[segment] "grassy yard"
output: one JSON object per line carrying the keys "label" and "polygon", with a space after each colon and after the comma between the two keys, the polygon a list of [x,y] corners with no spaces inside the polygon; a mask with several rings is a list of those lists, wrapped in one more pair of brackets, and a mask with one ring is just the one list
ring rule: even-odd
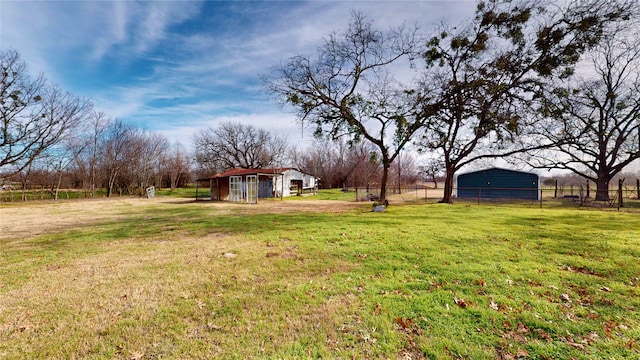
{"label": "grassy yard", "polygon": [[[370,203],[349,203],[333,200],[266,201],[255,206],[193,201],[173,196],[154,199],[125,199],[0,205],[0,359],[55,359],[254,358],[529,359],[631,359],[640,357],[640,213],[527,206],[456,204],[420,204],[389,207],[385,213],[372,213]],[[320,196],[336,198],[339,193]]]}

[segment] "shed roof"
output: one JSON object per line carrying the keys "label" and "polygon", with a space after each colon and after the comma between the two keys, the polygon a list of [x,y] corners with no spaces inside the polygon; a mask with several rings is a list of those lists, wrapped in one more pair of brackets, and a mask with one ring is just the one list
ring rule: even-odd
{"label": "shed roof", "polygon": [[288,168],[259,169],[254,169],[234,168],[218,174],[211,176],[211,178],[222,178],[232,176],[258,175],[263,175],[272,176],[281,175],[283,171],[288,170]]}
{"label": "shed roof", "polygon": [[496,172],[506,172],[513,173],[528,174],[532,175],[539,176],[539,175],[533,172],[529,172],[525,171],[509,169],[497,167],[489,167],[491,168],[486,168],[484,169],[466,172],[457,175],[456,177],[459,176],[479,173]]}

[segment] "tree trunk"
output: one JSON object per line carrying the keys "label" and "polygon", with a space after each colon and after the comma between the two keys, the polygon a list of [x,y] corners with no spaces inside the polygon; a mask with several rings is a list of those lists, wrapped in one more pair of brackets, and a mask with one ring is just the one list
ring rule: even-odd
{"label": "tree trunk", "polygon": [[61,183],[62,173],[63,172],[59,172],[57,181],[53,200],[57,201],[58,200],[58,196]]}
{"label": "tree trunk", "polygon": [[170,177],[170,187],[171,191],[175,190],[177,188],[177,184],[179,180],[180,176],[179,175],[175,176],[173,175],[175,174],[171,174]]}
{"label": "tree trunk", "polygon": [[446,174],[444,190],[444,194],[442,199],[439,203],[453,203],[452,199],[452,195],[454,183],[455,169],[451,168],[447,168],[446,170]]}
{"label": "tree trunk", "polygon": [[[27,184],[26,179],[22,181],[22,202],[27,201],[26,191],[27,187]],[[13,196],[11,191],[11,187],[10,186],[11,201],[13,201]]]}
{"label": "tree trunk", "polygon": [[398,158],[398,164],[397,162],[398,172],[398,194],[400,194],[402,193],[401,186],[401,167],[400,158]]}
{"label": "tree trunk", "polygon": [[170,179],[171,185],[170,183],[171,189],[172,191],[176,189],[178,186],[182,177],[183,172],[182,171],[178,171],[176,172],[172,172],[170,175]]}
{"label": "tree trunk", "polygon": [[115,173],[110,174],[108,182],[107,192],[106,196],[109,197],[111,196],[113,192],[112,193],[113,188],[116,178],[117,172],[113,172]]}
{"label": "tree trunk", "polygon": [[618,182],[617,197],[618,195],[618,207],[624,207],[623,198],[623,179],[619,179]]}
{"label": "tree trunk", "polygon": [[386,190],[388,177],[388,173],[390,165],[390,164],[387,160],[383,161],[383,171],[382,175],[379,200],[382,205],[386,202]]}
{"label": "tree trunk", "polygon": [[609,196],[609,182],[610,178],[607,176],[600,175],[598,178],[596,183],[597,187],[595,200],[598,201],[609,201],[610,197]]}
{"label": "tree trunk", "polygon": [[92,163],[91,165],[90,172],[90,186],[89,184],[90,190],[90,197],[93,198],[94,198],[96,194],[96,190],[95,179],[96,178],[95,173],[95,164]]}

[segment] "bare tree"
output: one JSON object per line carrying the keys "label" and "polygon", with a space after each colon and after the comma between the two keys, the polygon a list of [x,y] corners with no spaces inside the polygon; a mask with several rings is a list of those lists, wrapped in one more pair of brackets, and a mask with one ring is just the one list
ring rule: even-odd
{"label": "bare tree", "polygon": [[0,168],[3,172],[16,173],[25,168],[46,150],[60,143],[64,137],[77,127],[92,106],[88,100],[79,98],[63,91],[56,86],[47,86],[43,75],[33,79],[29,78],[26,65],[20,58],[17,52],[12,50],[3,51],[0,54]]}
{"label": "bare tree", "polygon": [[292,164],[304,173],[312,174],[321,179],[321,186],[324,188],[334,188],[343,186],[344,180],[341,174],[344,161],[343,152],[340,143],[331,141],[327,139],[317,139],[313,144],[303,150],[293,149],[291,154]]}
{"label": "bare tree", "polygon": [[89,119],[88,129],[86,138],[87,144],[86,151],[84,152],[86,161],[85,162],[88,166],[88,174],[87,174],[91,198],[96,197],[96,186],[98,182],[97,175],[97,169],[100,153],[99,147],[103,138],[113,121],[112,119],[103,112],[93,112]]}
{"label": "bare tree", "polygon": [[348,29],[343,33],[332,33],[319,49],[316,57],[299,55],[274,68],[272,74],[264,79],[267,88],[298,111],[300,122],[315,126],[315,136],[320,137],[326,135],[333,139],[346,137],[352,145],[364,139],[375,146],[380,154],[383,167],[380,198],[385,200],[389,166],[423,124],[414,113],[414,93],[392,76],[392,70],[395,66],[408,65],[415,54],[418,41],[417,29],[401,28],[386,32],[376,30],[368,19],[360,13],[354,13]]}
{"label": "bare tree", "polygon": [[[640,71],[640,42],[638,35],[640,28],[638,20],[634,18],[634,22],[622,23],[605,34],[600,44],[589,53],[588,62],[592,66],[576,81],[568,84],[564,87],[555,87],[545,98],[543,110],[547,120],[540,128],[539,136],[558,145],[551,150],[535,154],[529,163],[535,167],[565,169],[597,184],[596,200],[609,200],[609,182],[628,165],[640,158]],[[640,7],[635,6],[635,14],[640,13]]]}
{"label": "bare tree", "polygon": [[160,171],[160,159],[165,156],[165,152],[168,147],[168,141],[163,136],[135,128],[131,128],[127,135],[125,143],[123,155],[124,163],[117,182],[119,186],[125,193],[133,195],[143,195],[146,188],[154,184],[156,176]]}
{"label": "bare tree", "polygon": [[45,93],[42,103],[43,108],[42,117],[46,117],[52,119],[58,119],[53,121],[57,123],[66,123],[67,130],[60,129],[57,136],[58,140],[42,151],[41,155],[49,159],[46,162],[52,173],[55,174],[56,180],[52,184],[52,198],[57,201],[62,178],[64,173],[70,166],[86,146],[81,137],[85,123],[93,108],[93,104],[89,100],[76,97],[59,89],[57,86],[51,86]]}
{"label": "bare tree", "polygon": [[423,175],[427,181],[432,181],[436,190],[438,187],[438,180],[443,177],[444,173],[444,163],[439,159],[430,159],[423,165],[419,166],[419,170]]}
{"label": "bare tree", "polygon": [[84,149],[84,145],[79,138],[68,138],[63,143],[49,149],[42,155],[42,162],[47,164],[46,167],[48,171],[56,180],[51,181],[51,195],[53,200],[58,200],[60,188],[63,180],[63,176],[70,174],[65,174],[70,168],[77,158],[79,153],[81,153]]}
{"label": "bare tree", "polygon": [[396,160],[392,165],[390,170],[392,182],[396,184],[398,193],[402,193],[402,187],[415,184],[419,178],[418,173],[418,169],[416,165],[415,158],[408,153],[404,152],[399,154]]}
{"label": "bare tree", "polygon": [[175,190],[180,184],[180,183],[191,171],[190,161],[187,153],[183,145],[179,143],[175,143],[167,153],[164,163],[165,173],[168,174],[170,189]]}
{"label": "bare tree", "polygon": [[18,173],[14,175],[18,177],[21,184],[21,197],[22,201],[27,201],[27,191],[30,184],[29,184],[32,179],[33,166],[35,161],[31,161],[27,166],[22,168],[22,170]]}
{"label": "bare tree", "polygon": [[374,182],[376,183],[380,177],[380,162],[375,146],[369,143],[359,143],[351,147],[344,141],[334,141],[323,138],[317,140],[309,147],[301,151],[296,149],[291,157],[294,165],[303,172],[315,175],[321,179],[321,187],[326,188],[350,187],[367,188]]}
{"label": "bare tree", "polygon": [[237,123],[225,122],[216,127],[205,129],[193,136],[193,141],[196,161],[202,169],[207,169],[211,172],[218,172],[237,167],[244,168],[261,168],[275,166],[283,160],[287,150],[287,138],[272,134],[266,130],[257,128],[252,125],[245,125]]}
{"label": "bare tree", "polygon": [[110,197],[113,193],[114,186],[118,177],[127,165],[127,159],[126,154],[129,144],[129,140],[134,129],[130,126],[125,124],[119,120],[114,120],[106,130],[100,146],[101,150],[99,165],[105,175],[107,192],[107,197]]}
{"label": "bare tree", "polygon": [[[346,178],[344,182],[348,187],[365,188],[368,194],[372,191],[372,187],[378,188],[378,181],[381,177],[381,167],[380,156],[375,146],[368,142],[364,142],[351,146],[344,146],[346,150],[344,164],[342,172]],[[395,159],[397,163],[399,158]]]}

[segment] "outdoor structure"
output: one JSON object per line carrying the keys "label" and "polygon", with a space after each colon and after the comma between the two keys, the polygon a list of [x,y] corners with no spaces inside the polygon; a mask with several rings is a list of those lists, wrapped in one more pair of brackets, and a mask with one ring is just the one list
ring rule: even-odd
{"label": "outdoor structure", "polygon": [[277,197],[284,196],[282,197],[311,194],[313,195],[317,194],[318,188],[318,180],[315,176],[303,173],[295,168],[289,168],[277,169],[281,170],[282,176],[274,177],[273,189]]}
{"label": "outdoor structure", "polygon": [[317,179],[311,175],[305,174],[293,168],[259,169],[246,169],[236,168],[215,175],[209,178],[210,199],[236,202],[257,203],[258,199],[274,198],[296,195],[301,195],[311,193],[316,195],[318,187]]}
{"label": "outdoor structure", "polygon": [[473,198],[496,199],[502,198],[513,199],[539,200],[539,175],[532,173],[499,168],[490,168],[487,169],[461,174],[456,177],[456,196],[459,198]]}

